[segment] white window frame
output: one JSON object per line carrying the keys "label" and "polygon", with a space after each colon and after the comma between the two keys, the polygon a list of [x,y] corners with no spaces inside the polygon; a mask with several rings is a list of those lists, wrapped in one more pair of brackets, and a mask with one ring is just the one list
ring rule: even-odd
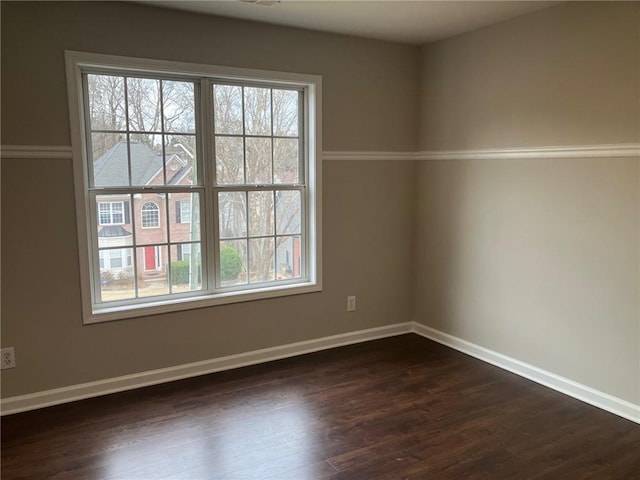
{"label": "white window frame", "polygon": [[[80,263],[83,320],[85,324],[233,303],[322,291],[322,145],[321,130],[322,80],[320,76],[301,74],[115,56],[81,52],[66,51],[65,55],[74,169],[74,177]],[[98,251],[95,241],[96,220],[90,207],[86,133],[82,84],[82,72],[89,69],[110,70],[114,73],[144,73],[152,75],[176,75],[195,79],[208,78],[214,81],[250,83],[276,88],[296,88],[304,91],[303,130],[299,133],[304,136],[303,148],[300,152],[304,163],[304,184],[307,192],[303,199],[303,230],[306,240],[304,277],[295,281],[277,282],[234,289],[215,287],[215,267],[216,261],[214,230],[216,216],[210,196],[214,195],[213,174],[215,167],[212,147],[213,143],[211,128],[202,131],[198,168],[205,182],[205,194],[201,196],[203,290],[170,297],[139,299],[129,302],[102,303],[95,301],[99,278],[95,273]],[[212,108],[210,96],[200,95],[200,111]],[[208,125],[206,118],[198,118],[201,128]]]}

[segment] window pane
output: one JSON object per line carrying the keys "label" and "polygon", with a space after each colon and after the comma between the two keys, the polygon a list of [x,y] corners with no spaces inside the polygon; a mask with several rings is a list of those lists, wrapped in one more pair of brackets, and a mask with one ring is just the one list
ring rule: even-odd
{"label": "window pane", "polygon": [[249,206],[249,236],[265,236],[274,234],[274,192],[270,191],[252,191],[248,192]]}
{"label": "window pane", "polygon": [[216,136],[215,141],[216,163],[216,180],[217,184],[244,184],[244,168],[243,141],[242,137],[234,137]]}
{"label": "window pane", "polygon": [[222,286],[238,285],[247,283],[247,249],[246,240],[235,240],[231,241],[224,241],[220,242],[220,249],[219,253],[220,267],[219,276]]}
{"label": "window pane", "polygon": [[169,288],[167,271],[168,257],[167,245],[152,245],[148,246],[136,248],[137,260],[138,297],[144,297],[168,294]]}
{"label": "window pane", "polygon": [[93,171],[93,185],[98,187],[115,186],[129,186],[129,181],[128,150],[126,140],[126,135],[119,133],[114,134],[110,133],[91,133]]}
{"label": "window pane", "polygon": [[167,242],[166,209],[166,194],[135,194],[133,207],[135,222],[136,244],[139,245],[164,243]]}
{"label": "window pane", "polygon": [[164,185],[164,173],[162,151],[162,136],[149,134],[131,134],[130,139],[131,177],[133,186],[157,185]]}
{"label": "window pane", "polygon": [[271,100],[270,89],[266,88],[262,88],[244,87],[244,94],[245,133],[248,135],[271,135]]}
{"label": "window pane", "polygon": [[161,131],[160,80],[140,78],[127,78],[128,115],[129,123],[129,128],[132,131],[149,132],[157,132]]}
{"label": "window pane", "polygon": [[104,302],[135,298],[134,281],[134,273],[132,261],[133,250],[130,247],[125,249],[105,250],[99,250],[100,264],[100,299]]}
{"label": "window pane", "polygon": [[272,184],[271,159],[271,138],[246,138],[246,146],[247,180],[247,184]]}
{"label": "window pane", "polygon": [[214,85],[214,122],[215,134],[243,134],[242,117],[243,119],[242,108],[242,87],[236,86],[218,85]]}
{"label": "window pane", "polygon": [[165,153],[166,179],[168,185],[191,185],[198,184],[196,154],[196,137],[192,135],[165,135]]}
{"label": "window pane", "polygon": [[119,246],[128,246],[133,244],[133,238],[131,222],[130,201],[130,195],[100,195],[96,197],[97,213],[97,229],[98,247],[103,248]]}
{"label": "window pane", "polygon": [[89,74],[87,77],[90,113],[90,126],[91,130],[101,130],[122,131],[126,130],[125,96],[124,91],[124,78],[110,75],[99,75]]}
{"label": "window pane", "polygon": [[245,192],[219,192],[218,197],[219,231],[221,239],[246,237],[247,233],[246,196]]}
{"label": "window pane", "polygon": [[273,89],[273,128],[275,136],[292,136],[294,137],[298,135],[298,103],[299,91],[279,90]]}
{"label": "window pane", "polygon": [[276,191],[276,216],[277,220],[276,231],[277,234],[294,234],[301,233],[301,197],[300,192],[296,190],[286,191]]}
{"label": "window pane", "polygon": [[268,238],[249,239],[249,279],[250,283],[262,282],[275,280],[275,271],[274,267],[275,255],[275,245],[273,236]]}
{"label": "window pane", "polygon": [[299,163],[298,158],[298,139],[280,139],[276,138],[274,141],[274,183],[296,184],[299,180],[298,167]]}
{"label": "window pane", "polygon": [[179,193],[169,193],[169,220],[170,238],[172,243],[180,242],[199,241],[201,233],[200,230],[199,193],[192,193],[181,192]]}
{"label": "window pane", "polygon": [[284,237],[277,237],[277,280],[284,280],[292,278],[299,278],[301,275],[301,256],[302,252],[301,247],[301,236],[286,236]]}
{"label": "window pane", "polygon": [[164,128],[165,132],[195,133],[195,112],[194,89],[194,84],[190,82],[170,81],[163,81],[162,85]]}
{"label": "window pane", "polygon": [[[185,243],[187,244],[172,245],[171,279],[172,287],[172,293],[177,293],[200,290],[202,285],[201,243]],[[180,251],[181,255],[177,255]]]}

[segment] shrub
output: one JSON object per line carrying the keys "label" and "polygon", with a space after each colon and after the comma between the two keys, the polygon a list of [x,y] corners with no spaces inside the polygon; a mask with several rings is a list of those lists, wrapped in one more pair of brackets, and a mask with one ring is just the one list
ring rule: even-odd
{"label": "shrub", "polygon": [[126,287],[133,288],[133,277],[134,279],[133,270],[130,266],[121,270],[111,271],[101,271],[100,278],[101,276],[101,284],[103,288],[111,288]]}
{"label": "shrub", "polygon": [[171,263],[171,276],[173,284],[187,284],[189,281],[189,260],[183,260],[181,261],[176,261]]}
{"label": "shrub", "polygon": [[237,250],[230,246],[226,246],[221,249],[220,258],[221,279],[224,281],[236,280],[242,270],[242,259]]}

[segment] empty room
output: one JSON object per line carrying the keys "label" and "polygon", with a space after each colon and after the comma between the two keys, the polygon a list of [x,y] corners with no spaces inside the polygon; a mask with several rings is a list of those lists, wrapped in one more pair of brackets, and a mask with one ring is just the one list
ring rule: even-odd
{"label": "empty room", "polygon": [[452,479],[640,479],[640,2],[354,1],[241,1],[1,2],[1,473],[3,479]]}

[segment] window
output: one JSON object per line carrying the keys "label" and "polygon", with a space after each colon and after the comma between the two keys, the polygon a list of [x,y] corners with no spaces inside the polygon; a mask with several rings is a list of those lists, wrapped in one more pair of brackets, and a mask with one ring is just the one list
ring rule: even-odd
{"label": "window", "polygon": [[189,244],[180,244],[176,245],[176,250],[177,260],[180,261],[188,261],[190,258],[191,253],[191,249]]}
{"label": "window", "polygon": [[177,200],[176,203],[176,223],[191,223],[191,202],[187,200]]}
{"label": "window", "polygon": [[113,272],[115,270],[119,270],[125,267],[132,267],[131,249],[105,249],[104,250],[100,250],[99,255],[100,267],[103,272]]}
{"label": "window", "polygon": [[320,244],[319,78],[314,76],[184,64],[67,52],[68,78],[71,103],[76,181],[81,187],[77,196],[84,307],[86,323],[211,305],[317,291],[321,289]]}
{"label": "window", "polygon": [[124,202],[101,202],[98,204],[99,212],[99,225],[119,225],[124,223]]}
{"label": "window", "polygon": [[[218,227],[219,233],[215,246],[220,258],[219,287],[287,280],[295,278],[291,271],[284,273],[278,270],[286,255],[302,255],[300,250],[293,252],[290,245],[302,239],[302,202],[306,187],[299,179],[304,168],[300,161],[301,138],[299,132],[301,93],[295,90],[251,87],[239,85],[213,84],[214,112],[214,140],[216,159],[216,186]],[[226,262],[233,259],[243,267],[238,272],[230,270]]]}
{"label": "window", "polygon": [[142,228],[154,228],[160,226],[159,213],[159,208],[157,204],[152,202],[148,202],[142,205],[141,216]]}

